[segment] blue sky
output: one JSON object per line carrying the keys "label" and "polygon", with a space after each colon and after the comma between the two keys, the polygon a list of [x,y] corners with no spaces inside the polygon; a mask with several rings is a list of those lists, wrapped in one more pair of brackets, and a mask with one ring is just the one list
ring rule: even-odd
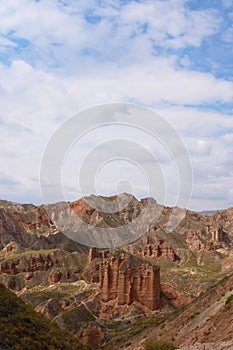
{"label": "blue sky", "polygon": [[[0,2],[0,130],[1,145],[0,188],[1,198],[17,201],[40,203],[39,179],[40,163],[43,152],[49,140],[59,125],[75,113],[95,105],[114,102],[131,102],[151,108],[162,114],[176,129],[182,138],[192,160],[194,177],[193,194],[190,207],[196,210],[225,208],[233,205],[232,157],[233,129],[233,0],[205,1],[167,0],[154,1],[80,0],[61,1],[51,0],[10,0]],[[109,168],[108,173],[108,188],[101,188],[106,195],[113,192],[115,178]],[[91,142],[87,139],[82,147],[88,149]],[[136,184],[135,194],[143,196],[143,190],[138,191]],[[172,197],[167,199],[167,204],[175,205]],[[70,195],[72,199],[79,194],[74,192]]]}

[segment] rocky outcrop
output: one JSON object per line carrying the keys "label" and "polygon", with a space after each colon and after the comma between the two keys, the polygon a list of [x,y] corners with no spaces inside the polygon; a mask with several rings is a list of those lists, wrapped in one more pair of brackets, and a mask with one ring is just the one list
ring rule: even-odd
{"label": "rocky outcrop", "polygon": [[39,312],[45,316],[47,318],[51,320],[58,315],[58,314],[62,309],[61,302],[60,302],[54,298],[50,298],[46,303],[42,303],[37,307],[35,308],[37,312]]}
{"label": "rocky outcrop", "polygon": [[90,247],[92,248],[89,248],[88,259],[88,263],[89,263],[95,259],[98,258],[105,258],[107,256],[108,250],[98,250],[98,249],[94,247]]}
{"label": "rocky outcrop", "polygon": [[19,244],[13,241],[11,242],[9,242],[0,252],[0,258],[4,258],[12,256],[16,255],[14,254],[22,253],[24,250]]}
{"label": "rocky outcrop", "polygon": [[17,274],[21,272],[33,272],[39,270],[47,270],[51,267],[52,267],[54,263],[50,255],[49,254],[45,255],[45,256],[39,253],[33,256],[26,256],[28,255],[23,256],[19,259],[15,259],[12,261],[8,261],[0,263],[0,273],[3,273],[12,275]]}
{"label": "rocky outcrop", "polygon": [[214,227],[210,225],[206,225],[205,228],[207,234],[211,234],[211,237],[213,241],[222,242],[223,240],[223,230],[222,226]]}
{"label": "rocky outcrop", "polygon": [[163,283],[161,286],[163,294],[166,298],[170,304],[176,308],[179,308],[184,306],[188,304],[192,301],[192,298],[188,294],[180,292],[170,283]]}
{"label": "rocky outcrop", "polygon": [[31,208],[27,210],[22,210],[22,208],[18,209],[17,205],[14,209],[16,210],[10,210],[10,214],[14,221],[26,231],[28,232],[35,231],[43,231],[41,232],[47,231],[52,227],[52,223],[50,218],[47,213],[44,206],[36,207]]}
{"label": "rocky outcrop", "polygon": [[38,285],[46,286],[55,284],[59,282],[73,282],[81,279],[81,275],[82,255],[75,253],[70,253],[62,250],[56,249],[57,250],[28,252],[24,252],[15,256],[10,256],[2,261],[0,263],[0,282],[11,289],[20,290],[25,287],[32,288]]}
{"label": "rocky outcrop", "polygon": [[14,219],[10,214],[10,213],[3,208],[0,207],[0,249],[4,248],[6,245],[13,241],[18,243],[19,244],[23,245],[26,243],[27,239],[27,235],[25,231],[22,228]]}
{"label": "rocky outcrop", "polygon": [[[233,349],[233,341],[232,337],[233,331],[233,302],[232,298],[233,274],[223,279],[218,283],[190,303],[188,305],[177,312],[175,311],[171,317],[166,317],[166,321],[158,326],[153,324],[135,337],[128,337],[130,344],[126,349],[131,350],[137,349],[144,350],[146,342],[173,343],[176,349],[185,350],[229,350]],[[114,350],[120,349],[123,343],[119,340],[112,348]],[[159,318],[161,321],[161,314]]]}
{"label": "rocky outcrop", "polygon": [[156,258],[156,259],[160,257],[166,258],[174,262],[174,261],[178,260],[178,258],[172,248],[167,246],[167,245],[163,240],[159,240],[159,243],[157,244],[149,244],[149,243],[145,246],[143,248],[141,253],[143,257]]}
{"label": "rocky outcrop", "polygon": [[226,242],[224,242],[224,234],[223,229],[220,225],[220,227],[214,227],[210,225],[205,225],[205,227],[196,231],[194,229],[190,229],[187,233],[186,237],[186,241],[188,248],[192,251],[206,251],[215,250],[226,247]]}
{"label": "rocky outcrop", "polygon": [[101,300],[105,302],[116,299],[118,305],[129,305],[134,302],[138,302],[152,310],[158,309],[160,305],[160,275],[158,266],[124,252],[116,252],[105,258],[103,258],[100,263],[99,272],[99,287]]}
{"label": "rocky outcrop", "polygon": [[51,272],[51,273],[49,277],[49,284],[53,284],[57,283],[61,280],[62,274],[63,273],[59,270],[58,270]]}
{"label": "rocky outcrop", "polygon": [[9,256],[15,253],[20,253],[26,250],[39,250],[43,249],[46,250],[58,248],[72,252],[77,251],[81,253],[87,253],[88,249],[77,242],[70,239],[61,232],[58,231],[51,221],[44,206],[38,207],[31,205],[20,205],[11,203],[2,207],[0,201],[0,258]]}
{"label": "rocky outcrop", "polygon": [[227,258],[223,260],[222,267],[223,271],[226,270],[233,270],[233,251],[231,251],[231,252]]}

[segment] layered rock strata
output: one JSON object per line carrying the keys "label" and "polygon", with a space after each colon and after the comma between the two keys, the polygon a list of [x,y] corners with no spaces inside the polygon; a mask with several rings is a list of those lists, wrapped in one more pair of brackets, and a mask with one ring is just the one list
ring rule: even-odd
{"label": "layered rock strata", "polygon": [[111,300],[116,300],[118,305],[129,305],[136,301],[152,310],[158,309],[160,305],[160,274],[159,267],[147,261],[123,252],[117,252],[106,258],[102,258],[99,268],[99,283],[100,297],[102,301],[107,302]]}

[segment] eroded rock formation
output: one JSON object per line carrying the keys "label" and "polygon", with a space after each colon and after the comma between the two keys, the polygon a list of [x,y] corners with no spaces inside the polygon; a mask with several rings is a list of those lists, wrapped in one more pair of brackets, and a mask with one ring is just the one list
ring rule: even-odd
{"label": "eroded rock formation", "polygon": [[51,267],[52,267],[54,263],[50,255],[48,254],[45,256],[39,253],[34,256],[23,256],[19,259],[15,259],[12,261],[8,261],[0,263],[0,273],[13,274],[17,274],[21,272],[33,272],[39,270],[47,270]]}
{"label": "eroded rock formation", "polygon": [[173,249],[166,244],[163,240],[158,240],[160,241],[156,244],[157,243],[152,244],[148,243],[148,244],[144,246],[141,253],[143,257],[157,258],[162,257],[167,258],[172,261],[176,261],[178,258],[175,253]]}
{"label": "eroded rock formation", "polygon": [[99,270],[99,281],[100,297],[102,301],[107,302],[116,298],[118,305],[129,305],[134,302],[138,302],[152,310],[158,309],[160,304],[160,276],[159,267],[149,262],[124,252],[114,252],[113,254],[101,260]]}
{"label": "eroded rock formation", "polygon": [[[0,201],[0,281],[9,288],[19,291],[21,296],[48,317],[62,320],[62,326],[70,328],[70,320],[74,320],[73,324],[74,328],[73,332],[95,347],[102,344],[110,335],[103,335],[113,320],[117,319],[117,328],[120,317],[126,322],[122,327],[128,327],[140,317],[153,314],[150,310],[155,310],[160,307],[160,272],[155,263],[161,264],[161,276],[163,296],[161,300],[161,304],[178,308],[192,301],[188,294],[197,296],[226,272],[232,270],[233,260],[230,251],[233,246],[233,208],[211,215],[202,214],[186,211],[179,223],[172,231],[167,229],[169,221],[174,213],[174,208],[164,207],[151,198],[139,200],[127,194],[121,194],[121,200],[116,201],[117,196],[108,197],[92,196],[67,204],[63,202],[46,206],[23,205]],[[86,236],[82,222],[89,223],[93,237],[93,245],[101,246],[102,241],[98,235],[97,227],[112,228],[124,226],[123,234],[126,244],[121,251],[111,253],[106,250],[90,249],[80,244],[78,238],[74,241],[68,238],[74,236],[62,234],[66,231],[55,226],[57,221],[62,220],[66,217],[68,226],[79,238]],[[106,212],[97,205],[99,201],[104,200],[110,210]],[[134,228],[130,230],[128,223],[141,215]],[[105,329],[102,318],[111,320]],[[87,282],[84,286],[80,283],[84,278]],[[117,246],[114,236],[113,248]],[[82,220],[75,221],[75,216]],[[209,270],[213,267],[212,275]],[[105,244],[103,246],[113,247]],[[90,320],[92,324],[87,325]]]}
{"label": "eroded rock formation", "polygon": [[94,247],[90,247],[92,248],[89,248],[88,261],[89,263],[93,260],[97,258],[105,258],[107,255],[108,251],[106,250],[98,250],[98,249]]}
{"label": "eroded rock formation", "polygon": [[81,274],[80,263],[81,265],[80,255],[75,253],[71,253],[57,249],[58,250],[28,252],[24,252],[15,256],[9,256],[2,261],[0,261],[0,282],[12,289],[20,290],[26,287],[31,288],[39,284],[45,286],[58,283],[59,282],[71,282],[80,280]]}

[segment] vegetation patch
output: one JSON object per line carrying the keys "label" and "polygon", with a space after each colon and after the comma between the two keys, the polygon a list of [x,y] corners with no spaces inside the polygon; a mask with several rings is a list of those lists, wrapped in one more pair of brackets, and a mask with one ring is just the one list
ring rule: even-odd
{"label": "vegetation patch", "polygon": [[225,303],[225,305],[229,304],[233,299],[233,294],[231,294],[227,299]]}
{"label": "vegetation patch", "polygon": [[8,290],[2,285],[0,284],[0,345],[2,349],[21,350],[87,350],[88,347],[81,345],[77,339],[67,331],[60,329],[56,323],[53,323],[46,319],[41,315],[35,312],[31,306],[27,305],[12,292]]}
{"label": "vegetation patch", "polygon": [[95,321],[95,319],[93,315],[89,312],[83,304],[81,304],[81,305],[75,308],[68,310],[63,313],[61,317],[62,321],[65,325],[66,329],[70,330],[72,333],[76,333],[80,328],[82,324],[82,323],[86,323],[90,322]]}
{"label": "vegetation patch", "polygon": [[193,319],[198,315],[201,313],[199,311],[195,311],[197,312],[192,313],[189,318],[192,319]]}
{"label": "vegetation patch", "polygon": [[117,328],[119,329],[110,329],[110,326],[108,330],[112,333],[112,334],[121,336],[126,335],[135,335],[139,333],[145,329],[147,327],[151,325],[153,325],[156,327],[164,323],[165,321],[165,317],[161,316],[159,317],[154,318],[143,320],[145,321],[137,322],[128,328],[129,329],[124,330]]}
{"label": "vegetation patch", "polygon": [[171,343],[157,342],[149,341],[151,342],[147,342],[145,346],[145,350],[175,350],[175,346]]}

